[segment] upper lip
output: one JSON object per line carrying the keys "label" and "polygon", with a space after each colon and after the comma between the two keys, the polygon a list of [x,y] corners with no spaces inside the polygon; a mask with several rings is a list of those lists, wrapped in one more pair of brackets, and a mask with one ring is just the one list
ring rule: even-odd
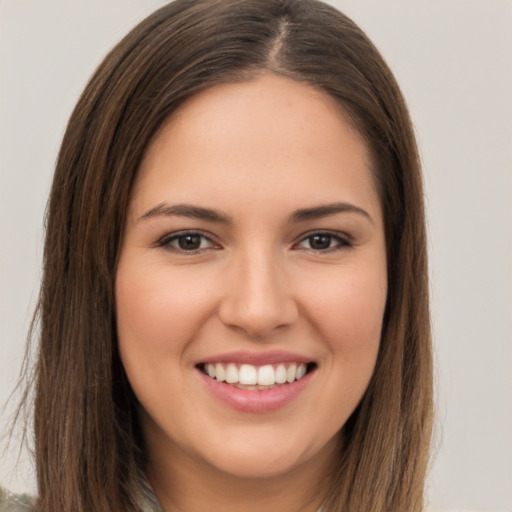
{"label": "upper lip", "polygon": [[277,350],[262,352],[236,351],[223,353],[202,359],[197,364],[231,363],[250,364],[256,366],[284,363],[288,362],[293,363],[305,363],[305,364],[314,362],[312,359],[292,352]]}

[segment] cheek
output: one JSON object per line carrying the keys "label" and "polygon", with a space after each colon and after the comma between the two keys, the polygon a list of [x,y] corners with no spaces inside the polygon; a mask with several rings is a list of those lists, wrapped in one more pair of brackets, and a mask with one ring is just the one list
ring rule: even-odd
{"label": "cheek", "polygon": [[208,290],[200,274],[191,275],[185,271],[179,272],[171,272],[163,266],[137,265],[131,261],[121,262],[118,269],[116,281],[116,307],[119,342],[121,347],[138,345],[146,351],[154,351],[162,354],[183,349],[183,345],[193,337],[195,331],[208,314]]}
{"label": "cheek", "polygon": [[[183,366],[190,364],[189,350],[210,313],[211,307],[210,291],[199,269],[191,273],[182,268],[173,269],[159,261],[158,265],[148,260],[141,262],[133,252],[124,255],[119,262],[115,283],[117,332],[120,356],[129,381],[136,395],[146,410],[151,411],[157,416],[157,411],[165,408],[168,401],[172,401],[177,411],[184,405],[180,402],[186,394],[183,381],[180,377]],[[171,394],[162,394],[158,392],[163,389],[176,390]]]}
{"label": "cheek", "polygon": [[325,370],[325,379],[322,383],[323,394],[314,402],[316,410],[328,411],[326,427],[334,435],[345,423],[357,406],[364,394],[373,374],[380,344],[383,318],[387,295],[386,279],[383,274],[366,269],[357,270],[353,268],[344,272],[338,272],[329,279],[325,279],[322,286],[317,286],[310,293],[310,315],[309,322],[315,329],[327,350],[323,354],[320,363]]}
{"label": "cheek", "polygon": [[385,273],[364,269],[347,268],[340,271],[322,281],[317,281],[315,287],[310,289],[309,296],[311,320],[329,346],[331,352],[339,353],[346,358],[359,355],[363,357],[375,356],[380,342],[382,323],[387,294],[387,286]]}

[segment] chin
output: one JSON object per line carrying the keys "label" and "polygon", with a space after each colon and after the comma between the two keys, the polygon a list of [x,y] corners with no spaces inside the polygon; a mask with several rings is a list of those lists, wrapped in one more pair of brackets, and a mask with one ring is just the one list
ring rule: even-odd
{"label": "chin", "polygon": [[232,443],[222,443],[215,451],[203,452],[203,456],[207,456],[209,465],[226,474],[245,479],[270,479],[285,476],[306,465],[316,465],[321,460],[331,459],[329,454],[335,454],[338,436],[328,439],[326,443],[321,443],[320,439],[295,439],[289,436],[284,438],[278,435],[265,437],[256,435],[245,439],[232,439]]}
{"label": "chin", "polygon": [[234,453],[227,457],[221,459],[217,459],[214,464],[210,463],[218,470],[228,475],[243,479],[270,479],[282,476],[291,472],[302,464],[302,461],[296,457],[292,457],[281,454],[277,454],[273,458],[264,457],[262,453],[249,457],[245,453]]}

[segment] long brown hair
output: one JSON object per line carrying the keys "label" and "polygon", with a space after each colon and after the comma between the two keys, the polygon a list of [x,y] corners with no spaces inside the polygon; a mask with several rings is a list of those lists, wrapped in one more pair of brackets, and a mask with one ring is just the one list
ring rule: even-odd
{"label": "long brown hair", "polygon": [[364,398],[341,431],[341,451],[330,477],[330,490],[323,508],[326,512],[419,512],[423,506],[423,491],[432,425],[432,380],[425,227],[420,166],[412,127],[403,97],[386,63],[362,31],[349,18],[317,0],[178,0],[157,11],[129,33],[104,60],[88,84],[69,121],[57,163],[48,209],[43,279],[38,313],[42,322],[35,382],[35,449],[39,494],[37,510],[46,512],[141,511],[145,465],[144,446],[136,414],[136,400],[125,377],[117,350],[114,286],[116,263],[132,185],[144,152],[164,121],[187,97],[216,84],[248,80],[263,72],[282,75],[314,86],[333,97],[367,143],[373,158],[373,173],[382,204],[386,230],[389,288],[380,351],[373,377]]}

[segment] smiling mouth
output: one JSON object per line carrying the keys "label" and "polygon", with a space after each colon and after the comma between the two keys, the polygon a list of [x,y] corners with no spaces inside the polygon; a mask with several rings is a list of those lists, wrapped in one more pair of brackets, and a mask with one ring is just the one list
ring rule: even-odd
{"label": "smiling mouth", "polygon": [[317,364],[313,362],[307,363],[295,363],[268,364],[259,366],[248,364],[224,363],[201,363],[196,367],[203,373],[212,379],[241,389],[252,390],[262,390],[273,389],[282,386],[287,385],[300,380],[317,368]]}

